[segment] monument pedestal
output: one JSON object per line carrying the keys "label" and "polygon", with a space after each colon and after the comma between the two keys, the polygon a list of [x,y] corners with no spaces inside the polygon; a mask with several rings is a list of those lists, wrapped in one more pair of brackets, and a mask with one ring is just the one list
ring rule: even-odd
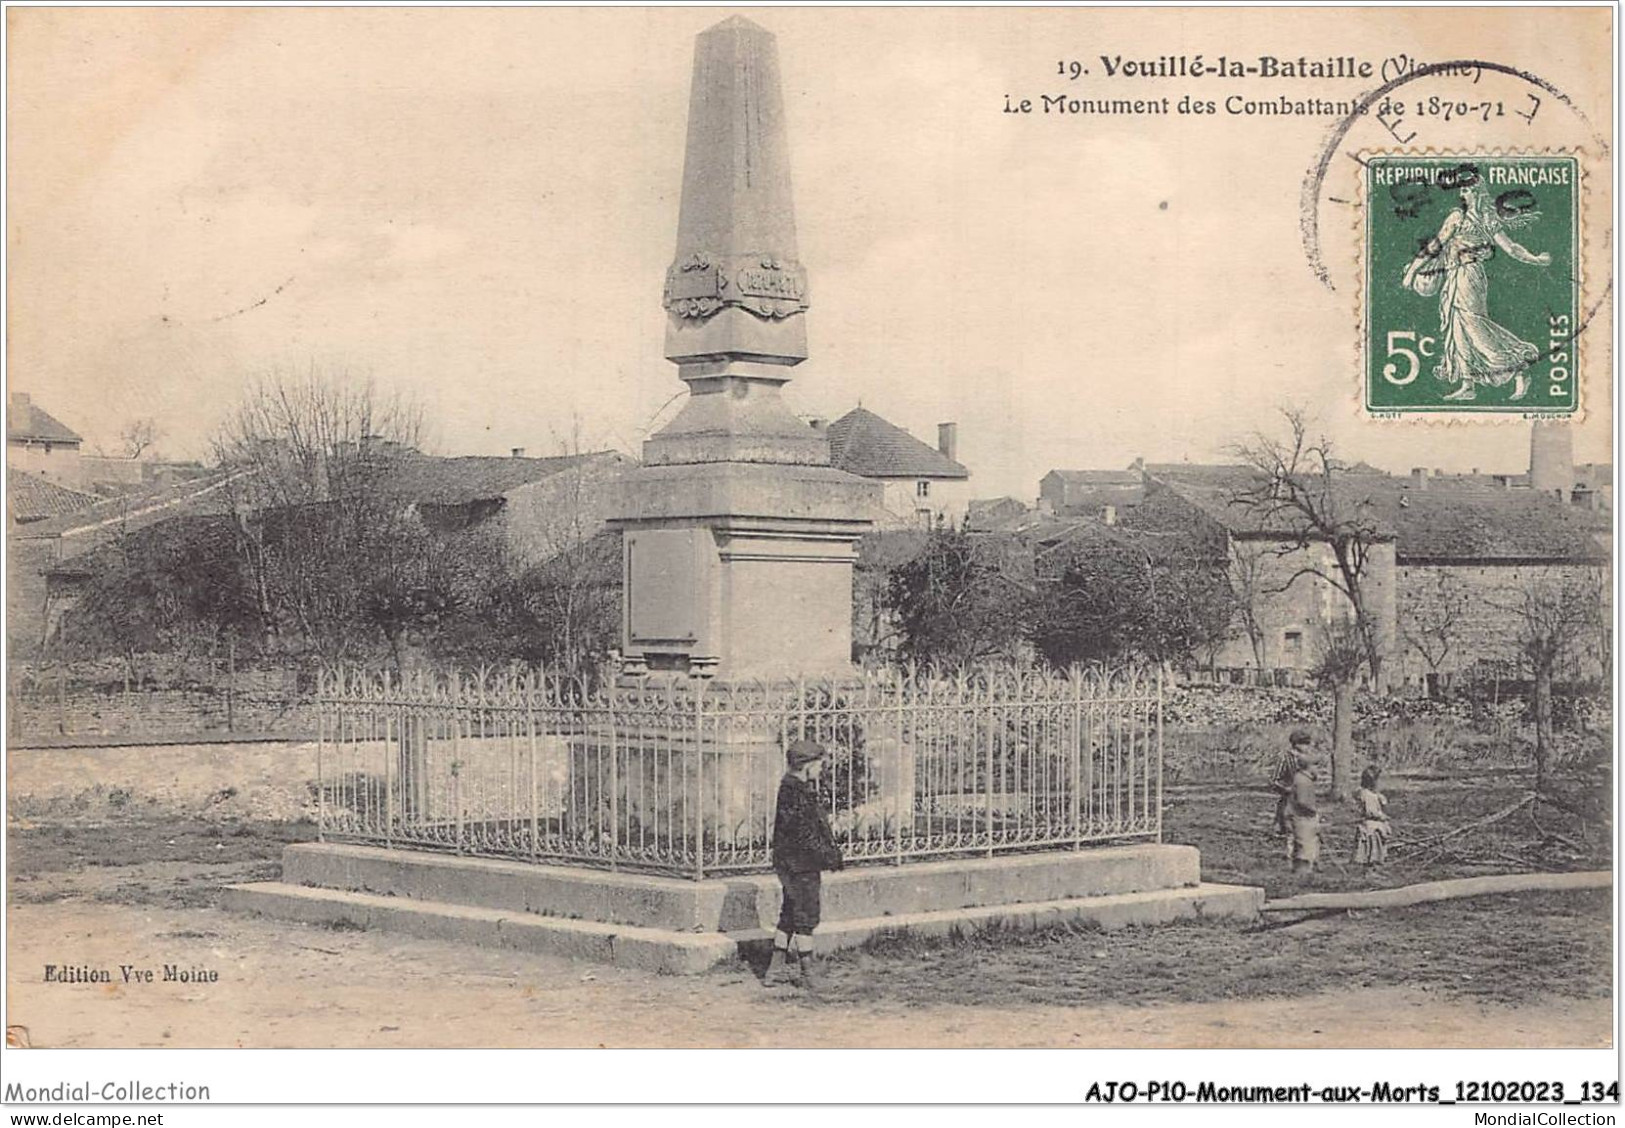
{"label": "monument pedestal", "polygon": [[670,670],[731,679],[772,678],[843,673],[851,669],[851,593],[857,541],[870,524],[864,515],[878,499],[879,485],[823,466],[725,462],[644,467],[623,477],[615,526],[622,529],[625,579],[622,651],[629,672]]}

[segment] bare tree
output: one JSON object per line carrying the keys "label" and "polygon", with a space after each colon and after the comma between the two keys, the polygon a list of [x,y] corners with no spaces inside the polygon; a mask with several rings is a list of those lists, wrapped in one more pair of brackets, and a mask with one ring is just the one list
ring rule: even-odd
{"label": "bare tree", "polygon": [[423,435],[422,410],[403,397],[381,394],[370,380],[313,368],[304,373],[275,372],[255,380],[214,438],[215,457],[230,473],[226,483],[236,520],[238,550],[269,631],[290,634],[329,662],[363,657],[372,634],[381,634],[398,666],[402,639],[412,620],[433,607],[433,570],[424,556],[429,540],[415,512],[394,486],[400,461],[415,454]]}
{"label": "bare tree", "polygon": [[1252,651],[1255,669],[1261,671],[1265,668],[1266,659],[1264,631],[1258,615],[1259,600],[1267,594],[1264,583],[1262,560],[1257,553],[1247,551],[1238,545],[1232,545],[1228,556],[1227,575],[1234,598],[1235,616],[1248,640]]}
{"label": "bare tree", "polygon": [[143,417],[134,420],[124,426],[119,433],[120,450],[123,457],[134,460],[138,459],[162,437],[162,432],[153,417]]}
{"label": "bare tree", "polygon": [[1352,760],[1352,693],[1362,670],[1368,670],[1373,681],[1380,684],[1382,669],[1380,627],[1370,605],[1369,589],[1375,548],[1389,537],[1375,505],[1355,497],[1343,486],[1347,471],[1326,435],[1311,436],[1305,415],[1297,409],[1281,411],[1288,428],[1285,438],[1261,434],[1235,448],[1236,455],[1257,472],[1249,483],[1236,489],[1228,501],[1279,539],[1274,552],[1292,565],[1280,585],[1281,591],[1304,577],[1325,584],[1338,593],[1348,613],[1329,622],[1319,672],[1334,693],[1334,734],[1331,769],[1333,798],[1345,798],[1350,792]]}
{"label": "bare tree", "polygon": [[1462,622],[1468,611],[1470,600],[1466,587],[1448,571],[1440,570],[1433,585],[1406,592],[1406,611],[1401,620],[1401,632],[1407,644],[1419,654],[1428,667],[1430,695],[1434,690],[1438,672],[1456,648]]}
{"label": "bare tree", "polygon": [[1553,743],[1553,680],[1566,664],[1575,662],[1589,647],[1595,647],[1607,632],[1601,571],[1588,569],[1579,573],[1532,574],[1507,595],[1492,602],[1516,616],[1518,648],[1532,675],[1532,708],[1535,724],[1535,790],[1538,796],[1549,783]]}

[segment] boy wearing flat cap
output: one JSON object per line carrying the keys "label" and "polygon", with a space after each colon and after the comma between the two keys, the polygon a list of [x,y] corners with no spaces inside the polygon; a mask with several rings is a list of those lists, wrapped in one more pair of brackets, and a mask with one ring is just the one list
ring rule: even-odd
{"label": "boy wearing flat cap", "polygon": [[780,783],[771,848],[773,865],[783,890],[782,907],[775,936],[773,954],[763,983],[770,987],[782,982],[792,960],[795,966],[797,983],[812,987],[813,932],[819,923],[821,908],[821,871],[842,869],[843,861],[826,813],[818,800],[814,782],[822,772],[826,751],[816,742],[804,739],[793,742],[787,750],[788,769]]}

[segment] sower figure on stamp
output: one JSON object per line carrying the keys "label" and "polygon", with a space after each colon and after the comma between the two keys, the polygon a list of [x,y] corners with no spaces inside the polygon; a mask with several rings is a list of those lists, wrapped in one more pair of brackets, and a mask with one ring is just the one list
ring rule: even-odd
{"label": "sower figure on stamp", "polygon": [[1436,236],[1426,241],[1405,272],[1402,285],[1424,296],[1439,295],[1440,323],[1440,359],[1434,370],[1437,379],[1460,386],[1443,398],[1452,401],[1476,399],[1476,384],[1498,387],[1514,381],[1510,400],[1521,401],[1529,390],[1528,368],[1539,360],[1540,349],[1491,319],[1488,306],[1488,275],[1484,266],[1498,250],[1515,261],[1540,268],[1551,264],[1551,254],[1530,252],[1507,234],[1539,220],[1539,212],[1498,207],[1476,176],[1461,189],[1460,207],[1449,213]]}
{"label": "sower figure on stamp", "polygon": [[821,872],[841,869],[844,864],[827,816],[818,800],[814,783],[823,770],[825,750],[814,741],[801,739],[787,749],[788,770],[780,782],[771,848],[773,865],[783,892],[782,907],[774,940],[774,951],[763,982],[767,987],[782,983],[792,960],[796,970],[795,980],[804,986],[812,987],[813,933],[819,923],[821,911]]}
{"label": "sower figure on stamp", "polygon": [[1305,752],[1311,743],[1311,735],[1306,730],[1296,729],[1289,735],[1289,748],[1283,753],[1271,782],[1271,788],[1278,795],[1275,813],[1275,828],[1278,835],[1284,836],[1290,833],[1288,822],[1295,773],[1304,761]]}

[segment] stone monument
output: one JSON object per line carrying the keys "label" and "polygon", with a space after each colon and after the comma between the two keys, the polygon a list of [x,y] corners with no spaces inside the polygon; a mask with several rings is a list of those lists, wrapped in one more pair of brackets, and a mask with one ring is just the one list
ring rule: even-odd
{"label": "stone monument", "polygon": [[678,416],[645,443],[643,466],[624,477],[613,523],[623,531],[623,657],[627,673],[666,671],[737,679],[837,673],[850,668],[852,571],[856,545],[879,498],[879,485],[831,468],[827,437],[795,417],[780,394],[794,367],[807,357],[808,278],[798,259],[788,149],[775,36],[737,15],[700,34],[695,51],[676,251],[664,283],[665,351],[690,393]]}
{"label": "stone monument", "polygon": [[[338,840],[295,844],[284,851],[282,880],[228,887],[222,903],[240,911],[552,953],[668,972],[696,972],[768,942],[779,910],[779,885],[773,875],[707,870],[704,857],[726,861],[731,845],[757,845],[769,833],[786,732],[767,709],[738,709],[729,724],[699,708],[711,695],[767,699],[788,678],[796,701],[816,675],[829,687],[849,681],[853,549],[879,499],[880,485],[831,469],[826,436],[797,420],[780,398],[791,369],[806,357],[807,284],[798,258],[774,36],[736,16],[702,33],[697,42],[676,256],[665,281],[666,353],[691,392],[681,412],[645,445],[643,466],[625,478],[615,520],[625,536],[624,671],[612,710],[584,711],[569,730],[539,744],[525,724],[498,739],[495,774],[473,772],[485,720],[465,731],[464,714],[486,716],[485,703],[458,712],[437,696],[421,702],[451,733],[420,754],[445,770],[451,806],[416,829],[443,852],[390,840],[408,783],[390,766],[422,737],[393,698],[362,728],[341,702],[325,732],[341,734],[329,753],[371,767],[334,776],[351,819],[384,821],[360,845]],[[932,935],[1088,921],[1103,927],[1257,915],[1264,891],[1202,882],[1195,848],[1146,843],[854,866],[828,879],[818,944],[827,951],[899,932]],[[520,859],[512,843],[491,857],[465,856],[464,818],[490,819],[496,807],[459,789],[460,769],[497,791],[503,832],[512,835],[528,817],[530,844],[566,812],[536,799],[541,762],[554,765],[583,827],[627,833],[626,849],[675,833],[694,849],[691,879]],[[888,741],[872,733],[865,749],[875,787],[873,807],[896,816],[895,834],[912,834],[916,802],[915,751],[899,731]],[[357,792],[358,777],[383,784]]]}

